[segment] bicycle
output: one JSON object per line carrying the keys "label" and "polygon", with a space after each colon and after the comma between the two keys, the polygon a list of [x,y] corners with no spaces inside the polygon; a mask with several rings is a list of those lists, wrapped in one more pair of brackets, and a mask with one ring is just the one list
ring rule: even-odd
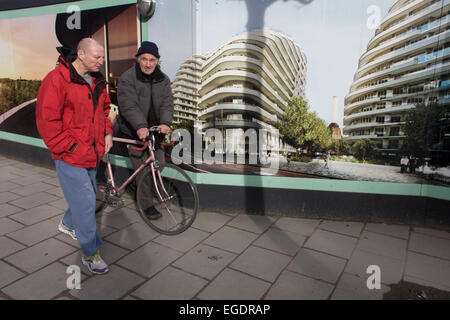
{"label": "bicycle", "polygon": [[[138,211],[141,217],[147,225],[159,233],[167,235],[174,235],[182,233],[190,227],[194,221],[197,215],[199,204],[199,200],[197,188],[188,175],[181,168],[169,163],[159,163],[155,157],[155,138],[154,133],[158,131],[158,126],[150,127],[150,133],[145,142],[135,140],[113,137],[113,141],[135,145],[142,145],[142,147],[131,147],[135,150],[144,151],[147,147],[150,155],[132,175],[118,187],[116,187],[112,170],[109,154],[106,154],[106,183],[101,183],[97,182],[97,197],[96,212],[103,210],[107,205],[116,208],[124,207],[124,202],[122,198],[126,187],[136,178],[139,173],[147,167],[149,168],[137,182],[136,195],[136,200]],[[160,218],[154,220],[147,217],[146,213],[149,209],[161,214]],[[148,180],[151,187],[150,196],[145,184]],[[175,141],[173,141],[169,144],[165,143],[160,144],[168,146],[173,146]],[[146,204],[151,202],[150,207]]]}

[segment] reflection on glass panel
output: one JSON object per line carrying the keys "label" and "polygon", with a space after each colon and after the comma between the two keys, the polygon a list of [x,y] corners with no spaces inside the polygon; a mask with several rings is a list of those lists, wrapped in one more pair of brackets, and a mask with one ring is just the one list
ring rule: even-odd
{"label": "reflection on glass panel", "polygon": [[[103,18],[102,20],[97,22],[102,22],[101,26],[97,29],[97,28],[94,29],[98,30],[94,32],[91,37],[100,43],[103,47],[106,48],[105,44],[105,33],[104,20],[103,15],[100,17]],[[105,77],[107,80],[106,67],[106,60],[105,62],[100,69],[100,71]],[[105,55],[105,60],[106,58],[106,54]],[[105,54],[106,53],[106,49],[105,50]]]}
{"label": "reflection on glass panel", "polygon": [[136,6],[133,5],[125,10],[110,10],[107,15],[108,44],[109,75],[110,93],[111,99],[113,103],[117,103],[116,96],[117,92],[116,90],[119,78],[122,74],[134,64],[135,60],[135,56],[137,49],[138,34],[136,16]]}

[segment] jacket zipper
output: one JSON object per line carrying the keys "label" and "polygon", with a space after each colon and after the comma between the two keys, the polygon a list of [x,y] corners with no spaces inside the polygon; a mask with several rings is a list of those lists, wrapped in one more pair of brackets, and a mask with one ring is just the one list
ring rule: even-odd
{"label": "jacket zipper", "polygon": [[[94,93],[91,87],[91,85],[87,84],[89,89],[91,93],[91,98],[93,106],[93,113],[92,122],[94,125],[95,116],[95,112],[96,110],[94,98]],[[96,167],[100,166],[99,165],[99,158],[95,148],[95,127],[94,130],[94,138],[92,144],[92,145],[94,148],[94,152],[96,156]]]}

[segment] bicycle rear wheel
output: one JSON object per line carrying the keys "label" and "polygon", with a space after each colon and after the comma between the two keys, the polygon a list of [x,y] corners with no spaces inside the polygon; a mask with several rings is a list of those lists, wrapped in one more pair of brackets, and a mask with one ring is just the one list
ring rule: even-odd
{"label": "bicycle rear wheel", "polygon": [[[147,171],[142,177],[138,183],[136,196],[137,206],[142,219],[153,229],[162,234],[171,235],[175,235],[183,232],[191,226],[197,215],[199,203],[198,194],[196,187],[188,175],[181,169],[171,164],[160,164],[160,168],[155,170],[156,188],[151,171]],[[160,215],[158,219],[148,219],[148,213]],[[158,171],[160,172],[161,181],[158,176]]]}

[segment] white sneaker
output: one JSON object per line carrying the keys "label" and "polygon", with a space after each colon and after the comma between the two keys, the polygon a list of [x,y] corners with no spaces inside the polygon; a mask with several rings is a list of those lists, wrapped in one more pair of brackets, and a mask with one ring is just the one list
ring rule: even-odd
{"label": "white sneaker", "polygon": [[109,267],[108,266],[103,260],[100,256],[99,251],[97,251],[94,255],[87,257],[89,256],[82,256],[82,263],[87,266],[90,272],[94,274],[104,274],[108,272],[109,271]]}
{"label": "white sneaker", "polygon": [[63,224],[62,220],[61,220],[58,226],[58,230],[63,233],[67,234],[71,236],[73,240],[77,241],[77,236],[76,238],[75,230],[71,229],[67,227]]}

